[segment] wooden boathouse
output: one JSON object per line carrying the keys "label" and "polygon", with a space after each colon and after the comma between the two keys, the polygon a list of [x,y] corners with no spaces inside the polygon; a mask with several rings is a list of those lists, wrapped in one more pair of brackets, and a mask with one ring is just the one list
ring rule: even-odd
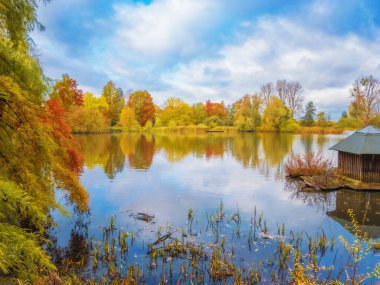
{"label": "wooden boathouse", "polygon": [[331,147],[330,149],[338,151],[338,169],[341,175],[366,183],[380,183],[380,130],[368,125],[367,127],[357,131],[342,141]]}

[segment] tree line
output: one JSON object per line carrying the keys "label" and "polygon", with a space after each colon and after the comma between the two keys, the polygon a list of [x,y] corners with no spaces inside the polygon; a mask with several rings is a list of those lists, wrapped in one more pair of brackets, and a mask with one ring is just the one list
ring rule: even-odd
{"label": "tree line", "polygon": [[269,82],[261,86],[260,90],[251,95],[246,95],[229,106],[221,102],[199,102],[191,105],[179,98],[173,97],[168,98],[162,106],[155,105],[151,94],[145,90],[139,90],[126,94],[111,81],[104,86],[101,96],[97,97],[90,93],[85,93],[77,88],[77,82],[67,75],[63,75],[62,79],[55,83],[48,101],[61,105],[70,126],[75,132],[94,132],[120,128],[131,131],[139,131],[153,128],[200,125],[212,128],[218,126],[233,126],[242,131],[267,131],[298,132],[304,127],[351,129],[359,128],[365,125],[372,124],[380,126],[379,104],[380,82],[372,76],[362,76],[354,82],[350,91],[352,99],[348,108],[337,122],[333,122],[328,113],[321,111],[317,112],[315,105],[311,100],[303,108],[304,98],[302,85],[297,81],[278,80],[274,83]]}

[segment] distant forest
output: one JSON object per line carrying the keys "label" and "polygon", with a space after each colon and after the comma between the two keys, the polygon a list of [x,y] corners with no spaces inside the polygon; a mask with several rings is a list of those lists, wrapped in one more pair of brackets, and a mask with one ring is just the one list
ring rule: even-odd
{"label": "distant forest", "polygon": [[85,93],[78,88],[76,81],[67,75],[63,75],[62,79],[55,82],[46,104],[52,106],[66,118],[69,126],[75,132],[94,132],[120,128],[127,131],[140,131],[163,127],[190,126],[206,126],[210,128],[225,126],[232,126],[242,131],[297,132],[310,128],[316,132],[326,128],[341,129],[356,129],[369,124],[380,126],[380,81],[372,76],[363,76],[354,81],[349,91],[352,98],[347,111],[343,112],[337,122],[332,121],[329,115],[322,110],[317,110],[313,102],[309,101],[305,105],[302,84],[296,81],[277,80],[275,83],[269,82],[261,86],[260,91],[250,95],[246,95],[231,105],[226,105],[222,102],[213,102],[209,100],[191,105],[179,98],[173,97],[168,98],[162,106],[157,106],[151,94],[145,90],[141,90],[126,94],[111,81],[104,86],[101,96],[98,97],[91,93]]}

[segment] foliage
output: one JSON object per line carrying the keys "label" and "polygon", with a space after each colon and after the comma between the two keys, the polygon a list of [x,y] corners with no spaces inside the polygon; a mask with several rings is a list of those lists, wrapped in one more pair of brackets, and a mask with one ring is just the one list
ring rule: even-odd
{"label": "foliage", "polygon": [[364,126],[363,125],[361,121],[358,118],[350,116],[346,116],[344,117],[342,116],[338,121],[336,124],[336,127],[342,129],[355,130],[360,128]]}
{"label": "foliage", "polygon": [[82,107],[71,107],[70,115],[67,120],[73,132],[80,133],[105,132],[109,130],[109,121],[106,117],[103,112],[99,111],[98,109]]}
{"label": "foliage", "polygon": [[138,131],[140,126],[136,119],[136,117],[134,111],[129,107],[125,106],[122,111],[120,115],[119,124],[124,128],[125,128],[130,131]]}
{"label": "foliage", "polygon": [[208,117],[204,122],[204,124],[212,128],[217,127],[215,126],[220,126],[224,125],[224,121],[218,116],[210,116],[212,117]]}
{"label": "foliage", "polygon": [[304,126],[313,126],[315,122],[315,115],[316,109],[312,101],[311,101],[307,103],[306,107],[305,114],[302,118],[301,120],[301,124]]}
{"label": "foliage", "polygon": [[265,109],[263,113],[262,120],[262,130],[267,131],[280,131],[284,123],[285,122],[289,119],[290,115],[289,110],[278,97],[271,97],[271,98]]}
{"label": "foliage", "polygon": [[192,109],[189,105],[179,98],[172,97],[167,99],[164,105],[164,107],[161,111],[159,115],[159,117],[163,125],[168,125],[170,121],[175,121],[177,126],[178,125],[188,125],[192,123]]}
{"label": "foliage", "polygon": [[372,118],[371,123],[373,125],[378,128],[380,128],[380,112],[377,112],[379,113],[375,113],[377,114]]}
{"label": "foliage", "polygon": [[[363,216],[361,221],[358,221],[358,219],[355,215],[353,209],[348,209],[348,214],[351,220],[351,224],[350,228],[354,235],[354,241],[350,243],[343,236],[339,236],[339,240],[341,241],[348,252],[350,256],[350,263],[346,264],[346,269],[349,274],[348,282],[353,285],[358,284],[362,284],[364,280],[372,276],[369,273],[363,276],[358,275],[357,271],[359,262],[372,251],[372,239],[368,237],[368,233],[364,231],[363,226],[367,217],[369,207],[369,203],[366,203]],[[376,267],[374,272],[376,274]]]}
{"label": "foliage", "polygon": [[124,98],[122,90],[117,88],[113,82],[109,81],[103,88],[102,97],[104,98],[108,105],[107,117],[108,117],[111,123],[111,126],[115,125],[118,121],[119,120],[119,116],[125,104],[125,98]]}
{"label": "foliage", "polygon": [[256,130],[260,123],[261,116],[260,115],[260,110],[262,103],[262,99],[257,95],[251,96],[247,95],[235,103],[233,107],[234,111],[234,117],[235,121],[234,124],[241,130],[247,131],[251,131]]}
{"label": "foliage", "polygon": [[154,122],[155,118],[155,107],[153,103],[153,100],[151,96],[148,91],[144,90],[145,91],[136,91],[129,95],[127,106],[133,110],[135,114],[136,118],[140,125],[141,126],[145,126],[145,125],[149,120],[153,122]]}
{"label": "foliage", "polygon": [[55,269],[42,246],[46,227],[50,223],[48,216],[50,209],[60,207],[55,200],[55,188],[62,188],[81,210],[87,210],[87,193],[81,185],[78,178],[82,165],[81,157],[72,145],[70,129],[65,121],[66,117],[63,104],[71,99],[75,104],[80,103],[80,95],[70,93],[68,97],[61,85],[56,86],[55,91],[56,97],[44,103],[47,88],[43,74],[37,60],[29,54],[28,31],[38,24],[36,17],[36,1],[0,1],[0,21],[1,29],[0,52],[0,190],[2,197],[0,204],[0,275],[11,274],[15,276],[32,278],[43,270]]}
{"label": "foliage", "polygon": [[227,110],[223,102],[220,103],[212,102],[209,100],[207,100],[206,103],[206,112],[209,117],[215,116],[219,118],[220,119],[225,119],[227,116]]}
{"label": "foliage", "polygon": [[200,102],[193,105],[192,105],[191,109],[191,113],[192,123],[196,125],[197,125],[204,122],[207,117],[206,108],[204,104]]}
{"label": "foliage", "polygon": [[28,52],[29,46],[29,39],[28,32],[32,30],[36,27],[41,30],[45,28],[37,21],[37,12],[36,14],[37,5],[36,1],[32,0],[19,0],[15,1],[1,0],[0,3],[0,36],[13,44],[15,48],[24,53]]}
{"label": "foliage", "polygon": [[106,114],[107,110],[108,112],[109,106],[104,96],[96,97],[91,93],[86,93],[84,96],[83,103],[84,107],[88,109],[92,109],[97,110],[105,114]]}
{"label": "foliage", "polygon": [[353,100],[349,108],[350,115],[361,120],[364,125],[367,125],[373,119],[376,114],[376,112],[380,112],[380,81],[376,79],[371,75],[369,76],[363,76],[357,79],[353,84],[351,89],[351,93]]}
{"label": "foliage", "polygon": [[62,105],[67,112],[70,108],[70,107],[75,105],[79,106],[83,105],[83,91],[78,88],[77,82],[66,74],[64,74],[61,81],[57,81],[54,86],[50,98],[60,100]]}
{"label": "foliage", "polygon": [[301,128],[300,126],[294,119],[290,118],[282,123],[280,127],[281,132],[290,133],[296,133],[300,132]]}
{"label": "foliage", "polygon": [[332,125],[332,123],[328,116],[324,113],[326,112],[319,112],[316,117],[317,118],[316,123],[319,127],[324,127],[322,128],[331,127]]}

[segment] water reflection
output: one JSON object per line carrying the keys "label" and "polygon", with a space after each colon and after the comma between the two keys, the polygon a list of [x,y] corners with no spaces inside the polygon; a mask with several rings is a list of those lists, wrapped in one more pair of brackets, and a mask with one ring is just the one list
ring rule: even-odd
{"label": "water reflection", "polygon": [[85,162],[85,166],[92,170],[95,165],[101,165],[109,179],[114,179],[116,174],[124,169],[125,163],[125,154],[121,151],[120,146],[120,141],[121,137],[118,135],[101,134],[103,135],[80,135],[76,136],[76,139],[79,151],[80,151],[83,157]]}
{"label": "water reflection", "polygon": [[[221,158],[228,153],[245,168],[250,168],[259,169],[262,174],[268,178],[271,168],[275,169],[275,177],[279,179],[282,175],[281,168],[281,163],[288,153],[292,150],[293,146],[294,135],[286,134],[250,134],[244,133],[232,135],[228,134],[209,134],[188,136],[176,135],[167,135],[133,134],[120,134],[78,135],[76,138],[80,151],[83,155],[86,167],[92,170],[94,166],[101,166],[109,179],[114,179],[116,174],[122,171],[128,158],[128,163],[131,168],[141,170],[148,169],[152,166],[154,155],[160,151],[164,152],[168,161],[172,163],[181,161],[190,155],[200,158]],[[305,138],[300,140],[305,146],[305,150],[311,151],[313,146],[313,140]],[[323,147],[330,140],[318,141],[319,147]]]}
{"label": "water reflection", "polygon": [[88,229],[90,222],[89,218],[90,214],[89,212],[82,212],[78,210],[74,209],[72,215],[73,221],[73,225],[70,230],[70,234],[69,239],[65,246],[60,245],[56,237],[55,228],[51,228],[49,234],[49,238],[52,242],[48,244],[48,248],[47,249],[52,257],[54,264],[59,268],[65,268],[69,267],[76,270],[74,271],[78,274],[81,273],[85,265],[88,264],[91,248],[88,242],[89,238],[89,234]]}
{"label": "water reflection", "polygon": [[335,196],[335,192],[324,192],[315,190],[310,188],[306,188],[303,182],[299,180],[290,179],[285,182],[285,189],[291,193],[290,198],[292,200],[300,201],[306,205],[314,208],[318,211],[324,213],[330,211],[334,206]]}
{"label": "water reflection", "polygon": [[[187,209],[193,209],[195,222],[205,225],[206,213],[212,213],[222,200],[225,211],[234,212],[237,208],[247,220],[243,220],[241,242],[232,240],[241,246],[239,254],[245,255],[247,251],[245,243],[254,209],[263,212],[270,228],[275,229],[278,224],[284,223],[289,230],[312,234],[322,227],[329,239],[341,235],[348,239],[352,234],[341,226],[349,222],[346,209],[353,208],[359,219],[366,201],[370,201],[370,210],[366,222],[373,237],[377,237],[380,220],[379,194],[370,194],[346,192],[328,193],[312,193],[299,190],[299,185],[285,182],[282,164],[290,152],[301,153],[308,151],[321,151],[329,155],[328,148],[339,140],[342,136],[238,133],[207,134],[185,136],[181,135],[135,134],[110,134],[76,136],[86,166],[80,180],[90,193],[91,224],[87,226],[84,219],[76,225],[62,219],[58,221],[62,229],[59,235],[62,242],[58,245],[69,253],[64,253],[58,250],[57,258],[63,259],[67,257],[77,263],[76,252],[85,257],[87,249],[84,241],[88,231],[98,241],[102,239],[101,226],[108,225],[111,216],[118,215],[118,226],[130,230],[137,230],[140,240],[154,241],[158,227],[165,225],[186,226]],[[140,224],[130,218],[131,211],[135,213],[141,212],[155,215],[155,225]],[[131,249],[130,256],[134,256],[133,262],[144,262],[146,250],[143,243],[142,248]],[[199,238],[207,241],[208,235],[204,233]],[[337,243],[337,248],[340,252],[344,251],[341,245]],[[335,259],[334,252],[325,257]]]}
{"label": "water reflection", "polygon": [[123,135],[120,139],[120,147],[124,154],[128,157],[129,166],[135,169],[142,170],[148,169],[151,167],[155,150],[155,137],[151,135],[144,135],[139,136]]}
{"label": "water reflection", "polygon": [[[380,193],[359,192],[343,191],[338,191],[336,194],[336,199],[335,210],[327,212],[328,217],[329,216],[347,229],[352,233],[352,223],[350,218],[348,214],[348,209],[352,209],[356,219],[359,224],[363,225],[363,230],[368,233],[368,236],[374,239],[380,238]],[[368,202],[368,209],[366,212],[366,205]]]}

